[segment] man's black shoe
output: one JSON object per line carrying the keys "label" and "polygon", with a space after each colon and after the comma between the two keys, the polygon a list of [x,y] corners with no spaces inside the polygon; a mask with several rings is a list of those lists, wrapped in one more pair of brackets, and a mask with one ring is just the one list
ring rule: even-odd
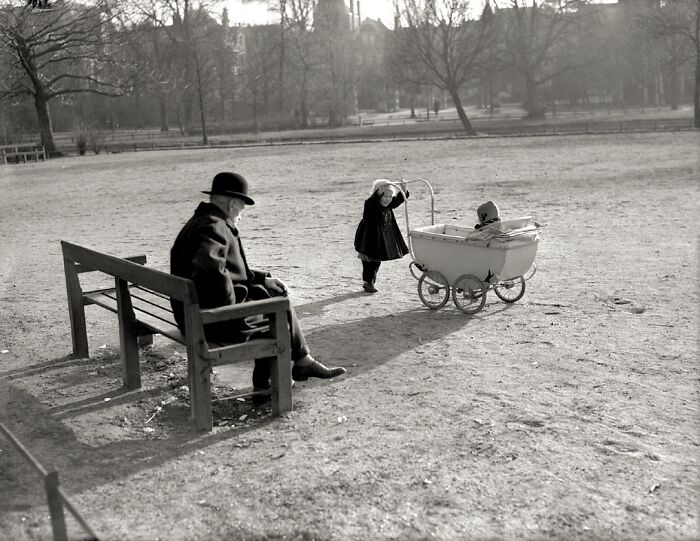
{"label": "man's black shoe", "polygon": [[292,378],[296,381],[305,381],[312,377],[326,379],[340,376],[346,372],[345,368],[339,367],[329,368],[317,361],[313,361],[311,364],[303,366],[294,365],[292,368]]}

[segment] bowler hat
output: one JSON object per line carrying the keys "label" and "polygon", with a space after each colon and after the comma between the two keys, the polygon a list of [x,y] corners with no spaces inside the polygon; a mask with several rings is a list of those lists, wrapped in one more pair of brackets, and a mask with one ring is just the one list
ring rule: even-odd
{"label": "bowler hat", "polygon": [[254,200],[248,196],[248,182],[243,176],[236,173],[228,172],[221,172],[216,175],[212,182],[212,186],[210,191],[203,191],[202,193],[213,195],[219,195],[238,198],[242,200],[248,205],[255,205]]}

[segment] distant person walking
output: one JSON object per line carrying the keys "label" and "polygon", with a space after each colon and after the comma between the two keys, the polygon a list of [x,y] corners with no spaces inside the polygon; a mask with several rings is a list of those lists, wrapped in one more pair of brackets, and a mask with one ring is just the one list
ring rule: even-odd
{"label": "distant person walking", "polygon": [[[209,195],[209,202],[201,202],[192,216],[179,233],[171,250],[171,274],[194,280],[201,308],[213,308],[279,296],[287,296],[288,292],[284,283],[266,272],[249,268],[239,235],[238,222],[246,205],[253,205],[254,201],[248,194],[248,181],[237,173],[224,172],[216,175],[213,180],[211,190],[202,192]],[[345,374],[343,367],[328,368],[311,356],[293,307],[287,315],[291,337],[292,378],[302,382],[310,377],[329,378]],[[245,342],[253,336],[269,332],[267,320],[254,319],[236,320],[205,325],[205,333],[208,340],[223,342]],[[253,386],[257,391],[270,388],[271,359],[256,359],[253,374]],[[176,321],[180,329],[184,329],[184,317],[182,304],[171,300]]]}
{"label": "distant person walking", "polygon": [[386,179],[376,179],[373,184],[371,195],[364,203],[363,217],[356,230],[354,246],[362,263],[363,290],[375,294],[378,290],[375,286],[378,271],[382,261],[398,259],[409,253],[408,249],[396,221],[393,210],[405,202],[404,193],[409,196],[404,181],[401,182],[402,192],[395,187]]}

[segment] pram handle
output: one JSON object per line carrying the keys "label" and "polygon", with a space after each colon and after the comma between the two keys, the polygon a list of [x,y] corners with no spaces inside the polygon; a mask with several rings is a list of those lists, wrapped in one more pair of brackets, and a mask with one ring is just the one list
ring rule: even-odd
{"label": "pram handle", "polygon": [[411,258],[415,261],[410,233],[410,229],[408,209],[408,201],[404,187],[405,185],[418,182],[424,183],[429,189],[431,200],[431,225],[435,225],[434,212],[434,192],[431,184],[427,180],[422,178],[412,179],[405,179],[401,178],[398,182],[388,181],[390,185],[391,185],[398,189],[404,196],[404,206],[406,222],[406,236],[408,240],[408,245]]}

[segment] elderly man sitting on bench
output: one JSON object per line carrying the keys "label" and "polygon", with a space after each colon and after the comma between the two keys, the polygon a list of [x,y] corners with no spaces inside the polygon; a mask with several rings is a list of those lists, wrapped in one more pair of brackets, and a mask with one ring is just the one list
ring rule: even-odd
{"label": "elderly man sitting on bench", "polygon": [[[171,250],[171,274],[192,280],[196,285],[200,308],[214,308],[249,301],[288,295],[285,283],[266,272],[249,269],[237,227],[238,220],[246,205],[253,205],[254,201],[248,194],[248,183],[244,177],[236,173],[222,172],[214,177],[211,190],[202,192],[210,196],[210,202],[201,202],[190,219],[179,233]],[[312,358],[293,307],[287,315],[291,338],[292,378],[298,381],[306,380],[311,377],[330,378],[342,375],[347,371],[341,367],[329,368]],[[269,332],[267,321],[260,319],[248,319],[209,324],[204,327],[207,340],[217,342],[242,342],[256,336]],[[256,391],[270,389],[271,359],[256,359],[253,374],[253,386]],[[182,305],[173,299],[172,304],[174,315],[180,329],[184,330],[184,317]]]}

